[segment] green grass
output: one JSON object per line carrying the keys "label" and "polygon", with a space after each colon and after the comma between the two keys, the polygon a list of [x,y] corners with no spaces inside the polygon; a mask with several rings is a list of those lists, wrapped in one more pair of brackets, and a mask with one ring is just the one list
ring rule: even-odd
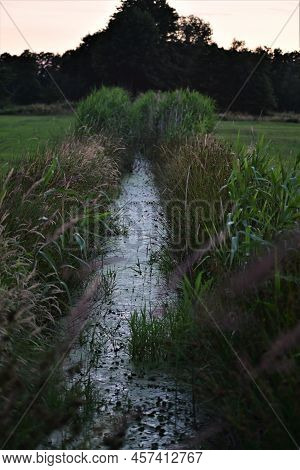
{"label": "green grass", "polygon": [[235,142],[239,135],[241,143],[254,146],[262,135],[265,137],[266,142],[270,142],[270,153],[277,157],[278,155],[284,159],[288,159],[300,153],[300,124],[294,123],[274,122],[262,121],[264,122],[252,121],[223,121],[218,124],[216,134],[230,142]]}
{"label": "green grass", "polygon": [[[0,420],[3,425],[0,430],[0,444],[6,448],[36,448],[43,437],[73,419],[76,407],[81,409],[87,400],[88,414],[91,407],[89,398],[84,397],[83,390],[89,397],[91,390],[90,385],[77,391],[63,382],[57,382],[60,377],[65,378],[59,365],[56,375],[55,365],[72,344],[73,338],[67,319],[66,334],[59,337],[64,330],[60,320],[63,314],[76,315],[76,329],[84,326],[83,307],[85,291],[74,306],[73,294],[90,269],[88,262],[95,254],[100,252],[105,234],[109,203],[118,189],[120,146],[102,135],[83,137],[79,140],[70,135],[50,147],[34,152],[21,159],[18,168],[12,168],[7,175],[0,174],[0,328],[1,335],[0,350]],[[41,388],[45,384],[41,394],[13,434],[9,434],[32,399]],[[51,372],[51,380],[45,383]]]}
{"label": "green grass", "polygon": [[213,128],[216,121],[215,106],[213,100],[195,91],[183,90],[165,92],[156,92],[150,91],[139,96],[133,103],[131,111],[133,131],[136,139],[144,145],[156,145],[180,139],[184,139],[189,136],[210,132]]}
{"label": "green grass", "polygon": [[0,166],[6,163],[10,166],[21,159],[26,154],[33,153],[50,142],[53,142],[65,135],[72,125],[73,121],[73,116],[0,116]]}
{"label": "green grass", "polygon": [[80,134],[105,132],[106,135],[113,135],[119,138],[126,137],[129,131],[130,123],[130,108],[131,104],[130,97],[127,91],[117,87],[110,88],[102,86],[99,90],[95,90],[86,98],[79,103],[77,109],[76,132]]}
{"label": "green grass", "polygon": [[[212,441],[199,440],[198,445],[227,449],[294,449],[294,443],[272,411],[270,404],[295,439],[299,441],[299,407],[296,389],[299,385],[299,344],[292,340],[299,325],[299,252],[295,249],[297,237],[299,241],[299,202],[300,192],[299,161],[287,169],[285,165],[273,165],[273,158],[260,142],[251,152],[245,148],[232,160],[230,176],[221,164],[227,153],[206,137],[204,149],[200,140],[192,143],[185,142],[167,152],[164,145],[157,179],[163,190],[162,194],[168,208],[169,232],[175,241],[183,238],[183,248],[193,255],[180,264],[180,270],[189,274],[179,282],[178,275],[171,275],[172,282],[176,281],[180,292],[177,310],[166,311],[162,318],[154,318],[142,312],[133,314],[130,323],[131,333],[130,354],[135,361],[144,364],[159,362],[166,368],[175,367],[180,377],[190,381],[195,399],[200,403],[205,403],[205,411],[213,424],[221,423],[222,433],[212,436]],[[211,244],[202,257],[195,258],[195,243],[201,230],[203,234],[200,241],[209,240]],[[210,214],[199,210],[198,227],[192,217],[205,197],[211,208]],[[241,366],[241,361],[251,372],[256,384]],[[223,204],[213,206],[218,192]]]}

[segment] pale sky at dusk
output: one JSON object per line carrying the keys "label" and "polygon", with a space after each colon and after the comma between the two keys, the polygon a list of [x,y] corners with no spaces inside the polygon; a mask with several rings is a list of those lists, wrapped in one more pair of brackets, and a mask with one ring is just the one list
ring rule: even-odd
{"label": "pale sky at dusk", "polygon": [[[13,0],[0,0],[4,5],[34,51],[40,51],[63,52],[79,45],[81,38],[89,33],[93,33],[105,26],[119,4],[120,0]],[[186,15],[193,14],[202,18],[210,23],[214,33],[213,38],[218,44],[227,48],[231,43],[233,38],[245,40],[248,47],[253,48],[259,45],[271,46],[274,40],[293,11],[299,5],[299,0],[180,0],[169,0],[169,4],[175,8],[180,15]],[[0,52],[20,53],[28,47],[0,4]],[[299,11],[296,11],[293,17],[272,48],[279,47],[285,50],[294,50],[299,49]]]}

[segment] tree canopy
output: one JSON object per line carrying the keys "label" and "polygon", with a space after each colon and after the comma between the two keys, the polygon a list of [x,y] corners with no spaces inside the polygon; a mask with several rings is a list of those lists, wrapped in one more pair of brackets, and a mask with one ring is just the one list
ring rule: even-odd
{"label": "tree canopy", "polygon": [[150,89],[159,90],[169,90],[188,87],[213,97],[221,112],[231,106],[231,110],[252,113],[261,113],[273,110],[300,112],[300,51],[284,53],[279,49],[271,50],[261,46],[253,51],[248,49],[242,40],[234,39],[231,48],[227,50],[214,43],[211,25],[200,18],[194,16],[180,17],[175,10],[164,0],[123,0],[120,6],[110,20],[106,28],[83,38],[79,46],[60,55],[45,52],[36,54],[26,50],[18,56],[5,53],[0,56],[0,105],[42,102],[47,103],[63,99],[60,89],[68,99],[76,101],[85,96],[94,88],[103,85],[120,85],[134,94]]}

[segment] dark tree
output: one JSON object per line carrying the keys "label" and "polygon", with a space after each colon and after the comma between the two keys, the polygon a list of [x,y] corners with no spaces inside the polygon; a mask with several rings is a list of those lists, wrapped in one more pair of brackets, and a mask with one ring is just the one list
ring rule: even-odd
{"label": "dark tree", "polygon": [[191,15],[186,17],[180,17],[178,21],[177,32],[177,36],[178,40],[185,44],[199,44],[203,43],[207,44],[211,43],[212,37],[212,30],[209,24],[205,22],[201,19],[195,16]]}
{"label": "dark tree", "polygon": [[284,53],[278,49],[272,50],[260,47],[253,51],[248,49],[243,41],[234,39],[231,48],[227,50],[212,42],[212,31],[210,25],[196,16],[179,17],[175,10],[164,0],[124,0],[110,20],[107,28],[92,35],[87,35],[76,49],[68,51],[61,56],[48,53],[34,54],[28,51],[18,56],[7,54],[0,55],[0,103],[2,107],[9,103],[24,104],[39,102],[51,103],[63,98],[56,85],[57,84],[67,98],[76,101],[87,95],[92,89],[102,84],[123,86],[134,94],[149,89],[167,90],[187,87],[198,90],[214,98],[220,110],[224,111],[231,105],[231,110],[256,114],[264,113],[271,110],[300,112],[300,52]]}
{"label": "dark tree", "polygon": [[38,72],[37,55],[32,53],[28,50],[26,50],[19,56],[12,56],[8,54],[1,55],[1,73],[5,78],[1,88],[5,91],[6,97],[9,97],[11,102],[18,104],[30,104],[39,101],[41,94],[41,88],[38,76]]}
{"label": "dark tree", "polygon": [[177,25],[178,15],[175,9],[169,6],[166,0],[123,0],[121,5],[117,13],[113,17],[113,19],[117,17],[119,13],[130,11],[133,7],[141,10],[150,14],[153,19],[158,30],[159,31],[160,39],[165,40],[177,31]]}
{"label": "dark tree", "polygon": [[93,63],[98,76],[104,83],[124,86],[135,92],[152,88],[160,87],[161,56],[163,53],[164,45],[161,41],[160,31],[154,18],[149,11],[143,10],[135,6],[129,7],[128,5],[113,16],[106,30],[101,33],[98,39],[98,43],[93,54]]}

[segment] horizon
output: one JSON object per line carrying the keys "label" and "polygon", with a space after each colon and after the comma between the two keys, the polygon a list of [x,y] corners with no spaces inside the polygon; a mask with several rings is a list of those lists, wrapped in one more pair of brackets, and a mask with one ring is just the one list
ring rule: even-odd
{"label": "horizon", "polygon": [[[55,0],[5,0],[0,3],[0,54],[5,52],[18,55],[28,48],[35,52],[49,52],[61,54],[68,50],[78,47],[83,37],[103,29],[122,0]],[[213,31],[213,41],[217,43],[219,47],[229,48],[233,39],[244,40],[249,50],[260,46],[264,47],[279,48],[286,52],[291,52],[299,49],[299,15],[296,10],[300,0],[170,0],[167,2],[182,16],[195,15],[210,23]],[[6,9],[12,19],[7,16]],[[282,31],[275,42],[277,35]],[[289,22],[284,26],[289,18]]]}

